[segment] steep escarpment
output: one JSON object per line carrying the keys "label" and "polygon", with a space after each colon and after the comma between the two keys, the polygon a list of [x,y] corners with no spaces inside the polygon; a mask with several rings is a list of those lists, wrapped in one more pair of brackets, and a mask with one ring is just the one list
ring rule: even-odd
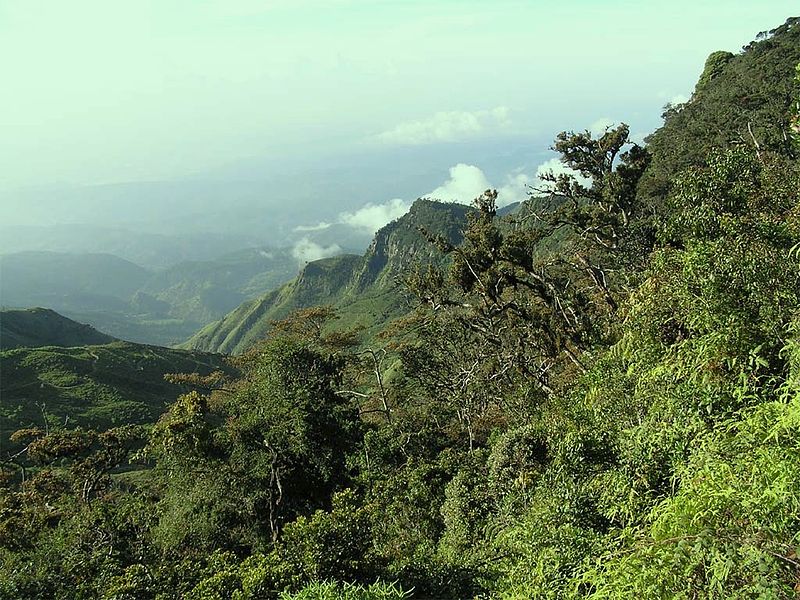
{"label": "steep escarpment", "polygon": [[360,326],[369,331],[375,330],[405,312],[408,306],[399,280],[404,273],[427,263],[444,260],[442,256],[429,241],[423,232],[441,236],[456,244],[460,242],[467,215],[472,209],[466,206],[421,199],[415,202],[407,214],[379,230],[364,256],[345,255],[309,262],[295,279],[278,289],[243,304],[220,320],[207,326],[181,346],[199,350],[236,354],[244,351],[266,335],[273,321],[280,319],[297,309],[326,304],[335,306],[339,311],[341,325]]}
{"label": "steep escarpment", "polygon": [[333,304],[343,298],[345,288],[352,280],[353,274],[364,258],[353,255],[342,255],[309,262],[296,278],[283,286],[256,299],[244,303],[220,320],[205,327],[181,347],[200,350],[210,348],[217,352],[238,353],[251,346],[265,335],[271,326],[271,322],[284,317],[295,309],[322,304]]}

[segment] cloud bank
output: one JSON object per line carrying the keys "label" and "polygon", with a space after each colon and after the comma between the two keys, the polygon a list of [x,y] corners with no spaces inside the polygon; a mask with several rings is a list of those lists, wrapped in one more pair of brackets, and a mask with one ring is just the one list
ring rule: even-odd
{"label": "cloud bank", "polygon": [[380,133],[373,137],[375,141],[389,145],[419,145],[443,142],[452,142],[472,138],[485,133],[505,128],[510,125],[509,108],[501,106],[489,110],[471,111],[453,111],[439,112],[426,119],[401,123],[389,130]]}
{"label": "cloud bank", "polygon": [[554,157],[539,165],[536,170],[536,182],[533,184],[537,189],[548,190],[552,187],[552,183],[543,179],[543,176],[551,173],[557,177],[562,174],[570,175],[576,178],[578,182],[584,185],[589,185],[592,181],[588,178],[584,178],[579,172],[567,167],[558,157]]}
{"label": "cloud bank", "polygon": [[292,255],[298,262],[301,266],[306,263],[323,258],[329,257],[338,254],[342,252],[342,248],[337,244],[333,244],[329,246],[323,246],[314,242],[307,237],[304,237],[296,242],[292,250]]}
{"label": "cloud bank", "polygon": [[447,202],[456,202],[468,204],[482,193],[492,187],[482,170],[476,166],[459,163],[449,169],[450,178],[438,187],[424,196],[430,198]]}
{"label": "cloud bank", "polygon": [[[481,168],[474,165],[459,163],[449,168],[449,178],[434,190],[419,197],[448,202],[454,202],[469,205],[476,198],[489,189],[498,189],[498,207],[526,200],[536,179],[518,170],[507,175],[500,186],[493,185]],[[382,204],[368,203],[358,210],[340,213],[334,223],[321,222],[316,225],[303,225],[295,227],[294,231],[311,233],[329,228],[334,224],[341,224],[372,233],[407,213],[413,202],[399,198],[394,198]],[[341,250],[338,245],[323,247],[305,236],[294,246],[293,255],[300,261],[306,261],[333,255]]]}
{"label": "cloud bank", "polygon": [[347,212],[339,214],[339,222],[353,227],[367,230],[371,232],[375,232],[388,223],[398,218],[404,214],[409,210],[411,203],[402,199],[396,198],[382,204],[377,204],[369,203],[360,209],[354,212]]}
{"label": "cloud bank", "polygon": [[588,131],[596,138],[602,136],[606,131],[608,129],[618,125],[618,122],[614,120],[607,117],[601,117],[601,118],[592,123],[588,128]]}
{"label": "cloud bank", "polygon": [[443,184],[423,197],[449,202],[456,202],[464,204],[471,204],[473,200],[489,189],[494,189],[498,191],[497,205],[501,207],[527,199],[533,181],[531,177],[519,170],[506,175],[502,185],[498,186],[489,181],[484,172],[477,166],[460,163],[450,168],[449,172],[450,178]]}
{"label": "cloud bank", "polygon": [[294,230],[296,232],[311,232],[324,230],[330,228],[332,224],[327,222],[323,221],[315,225],[300,225],[295,227]]}

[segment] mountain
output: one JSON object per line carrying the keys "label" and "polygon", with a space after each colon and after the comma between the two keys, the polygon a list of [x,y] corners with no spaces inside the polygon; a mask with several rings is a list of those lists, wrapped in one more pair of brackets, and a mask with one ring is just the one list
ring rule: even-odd
{"label": "mountain", "polygon": [[0,276],[2,280],[2,303],[6,306],[47,306],[59,311],[68,310],[89,310],[101,307],[123,308],[127,301],[150,277],[150,272],[134,263],[109,254],[71,254],[47,252],[22,252],[15,254],[0,256]]}
{"label": "mountain", "polygon": [[172,345],[184,340],[206,324],[218,319],[244,302],[280,285],[295,276],[298,270],[298,260],[290,249],[251,248],[225,254],[213,260],[183,262],[166,269],[152,271],[110,254],[77,254],[46,252],[23,252],[0,257],[0,305],[12,308],[46,306],[74,320],[90,324],[119,338],[141,343]]}
{"label": "mountain", "polygon": [[467,215],[472,209],[464,205],[443,203],[420,199],[415,202],[408,213],[379,230],[364,256],[346,255],[309,262],[297,277],[280,288],[242,305],[222,319],[205,327],[180,347],[235,354],[242,352],[264,337],[271,327],[271,322],[283,318],[296,309],[325,304],[336,306],[340,325],[364,327],[368,332],[375,332],[392,319],[403,314],[409,309],[398,278],[409,271],[432,261],[442,260],[442,256],[422,234],[420,228],[446,238],[455,244],[460,242]]}
{"label": "mountain", "polygon": [[0,227],[0,254],[11,254],[30,251],[41,251],[71,254],[93,254],[102,253],[111,254],[150,269],[162,269],[187,260],[204,261],[244,248],[259,245],[258,237],[229,234],[222,232],[208,232],[188,233],[178,231],[170,234],[141,232],[129,228],[72,223],[62,223],[51,225],[21,225],[5,224]]}
{"label": "mountain", "polygon": [[24,310],[6,310],[0,311],[0,351],[20,347],[62,346],[69,347],[87,345],[107,344],[116,341],[114,338],[98,331],[89,325],[78,323],[59,314],[52,310],[43,308],[35,308]]}
{"label": "mountain", "polygon": [[0,388],[4,394],[0,406],[0,445],[5,445],[11,432],[24,427],[45,427],[45,419],[49,427],[64,425],[106,429],[115,425],[152,423],[182,391],[182,387],[165,381],[163,376],[168,373],[199,373],[204,375],[216,370],[227,370],[221,356],[116,341],[112,343],[66,348],[53,347],[12,349],[0,352]]}
{"label": "mountain", "polygon": [[165,313],[173,318],[183,319],[204,324],[219,318],[235,308],[244,301],[279,286],[296,275],[298,270],[297,260],[289,249],[252,248],[227,254],[210,261],[186,261],[155,273],[138,292],[165,303]]}
{"label": "mountain", "polygon": [[[794,73],[800,57],[800,19],[789,19],[784,25],[763,34],[740,55],[715,51],[709,58],[692,97],[687,103],[666,108],[663,125],[646,139],[652,160],[640,185],[639,196],[657,222],[662,218],[663,202],[677,174],[688,165],[702,165],[711,148],[745,144],[791,153],[790,121],[795,93]],[[395,279],[431,248],[415,229],[419,224],[436,232],[442,227],[450,237],[455,232],[439,219],[450,211],[457,211],[459,207],[420,200],[415,203],[410,213],[379,231],[364,256],[309,263],[297,278],[280,289],[244,304],[221,320],[204,328],[183,346],[232,353],[241,352],[267,333],[270,321],[282,318],[294,309],[321,304],[331,304],[338,308],[343,323],[373,327],[402,312],[402,297]],[[459,217],[453,212],[451,216],[458,223]]]}

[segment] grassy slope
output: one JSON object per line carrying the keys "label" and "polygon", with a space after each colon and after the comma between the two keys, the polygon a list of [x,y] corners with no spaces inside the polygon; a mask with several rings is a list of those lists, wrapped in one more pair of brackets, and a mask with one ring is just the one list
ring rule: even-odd
{"label": "grassy slope", "polygon": [[103,429],[120,424],[154,422],[168,404],[182,392],[181,387],[164,381],[164,374],[176,372],[195,372],[206,374],[223,367],[223,356],[121,342],[110,344],[69,348],[50,347],[17,349],[0,352],[0,388],[3,392],[0,407],[0,445],[7,446],[8,435],[18,428],[33,426],[43,427],[43,411],[51,425],[75,424]]}

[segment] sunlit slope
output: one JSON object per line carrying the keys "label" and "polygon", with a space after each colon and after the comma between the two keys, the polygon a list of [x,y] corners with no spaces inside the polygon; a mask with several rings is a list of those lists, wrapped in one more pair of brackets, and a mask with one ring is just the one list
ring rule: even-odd
{"label": "sunlit slope", "polygon": [[182,388],[164,380],[165,373],[195,373],[206,374],[225,367],[222,356],[121,342],[66,348],[57,347],[21,348],[0,352],[0,387],[3,396],[0,405],[0,443],[5,443],[11,431],[24,427],[45,427],[45,419],[50,427],[66,425],[105,429],[115,425],[154,422],[168,404],[182,392]]}
{"label": "sunlit slope", "polygon": [[664,198],[675,181],[676,174],[688,166],[705,164],[711,149],[742,145],[791,154],[793,142],[790,133],[790,122],[796,110],[795,103],[799,87],[794,74],[800,59],[800,29],[797,19],[790,19],[783,25],[760,35],[761,39],[748,45],[741,54],[719,51],[709,56],[690,100],[686,103],[667,108],[664,113],[665,124],[647,138],[647,146],[652,156],[652,162],[640,186],[640,195],[647,199]]}

